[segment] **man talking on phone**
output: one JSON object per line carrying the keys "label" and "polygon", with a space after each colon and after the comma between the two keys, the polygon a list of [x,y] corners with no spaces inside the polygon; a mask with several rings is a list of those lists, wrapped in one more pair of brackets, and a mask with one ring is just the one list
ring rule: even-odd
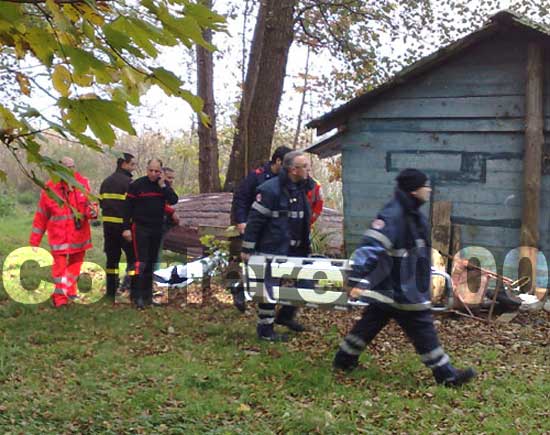
{"label": "man talking on phone", "polygon": [[165,179],[165,175],[162,170],[162,162],[156,158],[150,160],[147,164],[147,175],[136,180],[130,184],[126,200],[126,211],[124,221],[123,237],[127,240],[132,242],[135,258],[135,281],[132,286],[131,293],[131,300],[139,310],[152,303],[153,267],[158,257],[166,204],[172,205],[178,203],[178,197]]}

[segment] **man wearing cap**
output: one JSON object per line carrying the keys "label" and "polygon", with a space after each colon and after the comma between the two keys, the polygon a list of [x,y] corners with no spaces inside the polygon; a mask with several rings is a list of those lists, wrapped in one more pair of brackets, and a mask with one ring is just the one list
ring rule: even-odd
{"label": "man wearing cap", "polygon": [[405,169],[397,176],[397,187],[394,198],[383,208],[366,232],[360,247],[354,252],[352,269],[348,277],[352,297],[362,299],[369,303],[362,316],[341,343],[333,362],[333,368],[348,371],[357,366],[359,355],[392,318],[398,323],[414,346],[423,363],[431,369],[437,383],[447,386],[458,386],[468,382],[476,375],[472,367],[464,370],[454,368],[448,356],[440,345],[430,309],[431,249],[429,245],[429,232],[426,218],[419,211],[420,206],[429,200],[431,189],[428,178],[424,173],[415,169]]}

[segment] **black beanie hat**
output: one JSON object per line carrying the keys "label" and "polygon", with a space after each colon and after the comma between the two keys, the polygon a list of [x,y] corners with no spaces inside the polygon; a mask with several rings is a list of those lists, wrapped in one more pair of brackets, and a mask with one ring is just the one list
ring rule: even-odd
{"label": "black beanie hat", "polygon": [[406,192],[411,192],[416,190],[427,185],[428,180],[428,176],[422,172],[416,169],[408,168],[401,171],[397,177],[396,180],[400,189]]}

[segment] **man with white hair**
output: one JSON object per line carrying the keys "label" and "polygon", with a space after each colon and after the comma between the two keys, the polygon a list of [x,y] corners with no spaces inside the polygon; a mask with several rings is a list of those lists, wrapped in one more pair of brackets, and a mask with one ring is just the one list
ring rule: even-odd
{"label": "man with white hair", "polygon": [[[286,153],[283,162],[283,167],[278,176],[267,181],[259,186],[247,220],[242,246],[241,259],[246,262],[252,253],[283,255],[302,257],[307,256],[310,251],[310,243],[309,238],[311,211],[306,195],[305,182],[308,178],[309,162],[304,153],[297,151]],[[283,306],[275,316],[275,304],[265,303],[259,303],[257,333],[259,339],[269,341],[286,341],[286,335],[277,334],[274,330],[274,323],[283,325],[297,332],[302,332],[305,328],[295,320],[296,307]],[[267,286],[278,285],[278,280],[267,276],[263,279]]]}

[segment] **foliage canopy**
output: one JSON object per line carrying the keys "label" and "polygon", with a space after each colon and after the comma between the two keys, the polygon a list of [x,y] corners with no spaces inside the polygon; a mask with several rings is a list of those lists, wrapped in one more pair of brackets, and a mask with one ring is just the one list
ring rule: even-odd
{"label": "foliage canopy", "polygon": [[[155,59],[162,48],[182,44],[189,48],[198,44],[210,50],[215,48],[201,36],[204,29],[225,30],[225,19],[192,0],[120,0],[100,2],[93,0],[13,0],[0,2],[0,80],[5,97],[0,105],[0,139],[30,178],[42,186],[38,177],[23,161],[37,164],[52,176],[74,181],[54,160],[41,153],[41,143],[49,135],[54,134],[97,150],[102,150],[101,144],[112,146],[116,139],[115,128],[135,134],[128,111],[128,105],[138,106],[142,95],[153,85],[157,85],[168,95],[182,98],[207,122],[206,115],[202,114],[203,101],[185,88],[182,80],[174,73],[157,64]],[[51,99],[51,106],[46,110],[37,110],[35,93]],[[0,171],[0,179],[6,175]]]}

